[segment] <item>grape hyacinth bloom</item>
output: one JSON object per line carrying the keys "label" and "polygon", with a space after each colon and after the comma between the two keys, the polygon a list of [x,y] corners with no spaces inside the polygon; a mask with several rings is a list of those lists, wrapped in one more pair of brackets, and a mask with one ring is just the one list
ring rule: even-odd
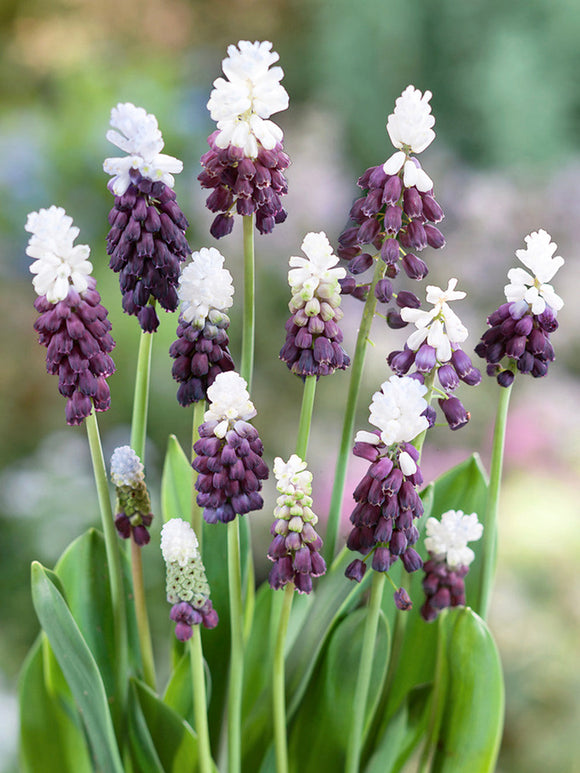
{"label": "grape hyacinth bloom", "polygon": [[150,540],[148,529],[152,521],[151,503],[144,476],[144,467],[138,456],[129,445],[115,448],[110,462],[111,480],[115,486],[118,507],[115,519],[115,527],[122,538],[127,539],[132,536],[136,544],[140,546],[148,544]]}
{"label": "grape hyacinth bloom", "polygon": [[451,278],[448,283],[446,290],[431,285],[427,287],[426,300],[434,306],[430,311],[405,307],[401,312],[403,320],[414,324],[417,329],[408,336],[404,349],[391,352],[386,360],[397,375],[406,375],[414,364],[415,370],[412,375],[423,383],[429,378],[432,384],[436,374],[439,383],[437,389],[444,394],[439,400],[439,404],[451,429],[455,430],[465,425],[469,419],[469,415],[458,398],[453,396],[454,391],[461,381],[469,385],[478,385],[482,379],[478,369],[473,366],[470,358],[460,346],[468,337],[468,330],[448,304],[453,301],[465,298],[466,292],[456,290],[457,279]]}
{"label": "grape hyacinth bloom", "polygon": [[[423,506],[416,489],[423,480],[418,464],[419,452],[410,442],[429,427],[429,422],[425,415],[428,405],[424,398],[427,388],[417,380],[406,376],[391,376],[372,397],[369,422],[378,428],[372,432],[360,431],[355,438],[354,454],[370,461],[369,468],[353,493],[356,505],[350,517],[353,526],[347,541],[347,547],[367,557],[372,554],[372,569],[385,573],[400,557],[407,572],[414,572],[422,566],[422,559],[413,547],[420,535],[413,521],[423,514]],[[346,577],[360,582],[366,570],[365,560],[355,559],[345,570]],[[400,593],[396,600],[398,605],[406,602]]]}
{"label": "grape hyacinth bloom", "polygon": [[[374,262],[373,253],[379,253],[386,266],[386,275],[376,285],[375,294],[379,302],[389,303],[394,295],[391,280],[396,277],[401,267],[412,280],[420,280],[428,274],[427,264],[416,255],[428,245],[438,250],[446,243],[436,224],[444,218],[443,211],[433,196],[433,183],[412,154],[424,151],[436,136],[432,128],[435,121],[429,103],[431,92],[423,93],[410,84],[396,101],[394,113],[389,116],[387,126],[389,137],[397,150],[384,164],[369,168],[358,180],[358,186],[367,192],[355,202],[349,214],[355,225],[348,227],[339,238],[339,257],[348,261],[351,275],[342,282],[343,293],[353,293],[357,298],[365,300],[369,283],[357,285],[355,277],[367,271]],[[413,294],[405,291],[395,296],[399,308],[418,304]],[[398,312],[392,309],[387,316],[387,321],[393,328],[406,326]]]}
{"label": "grape hyacinth bloom", "polygon": [[225,78],[216,79],[207,106],[213,120],[217,122],[217,130],[207,139],[211,149],[200,158],[203,170],[198,179],[204,188],[213,189],[206,202],[208,210],[217,213],[209,231],[216,239],[231,233],[234,221],[234,212],[244,217],[255,213],[257,230],[263,234],[272,232],[275,224],[286,220],[286,212],[282,206],[281,196],[287,193],[287,182],[283,173],[290,162],[282,147],[283,131],[272,121],[268,120],[272,114],[287,109],[289,101],[288,94],[280,82],[284,74],[281,66],[270,67],[280,56],[272,50],[272,43],[266,41],[253,43],[243,40],[227,49],[228,57],[221,62]]}
{"label": "grape hyacinth bloom", "polygon": [[110,334],[111,326],[106,309],[102,306],[95,279],[91,275],[92,265],[89,261],[90,248],[86,245],[73,245],[80,231],[63,209],[54,205],[49,208],[29,213],[25,228],[31,235],[26,252],[34,261],[30,268],[34,275],[33,286],[38,296],[33,305],[40,314],[33,327],[39,333],[39,342],[47,348],[46,364],[48,373],[59,376],[59,392],[67,399],[66,420],[69,425],[78,425],[90,414],[93,406],[97,412],[110,408],[110,391],[106,380],[116,369],[109,353],[116,346]]}
{"label": "grape hyacinth bloom", "polygon": [[263,508],[263,500],[260,494],[262,483],[268,476],[268,469],[262,458],[263,446],[257,431],[249,422],[257,413],[249,397],[245,380],[235,370],[218,374],[207,392],[209,407],[204,416],[204,422],[199,428],[200,437],[193,446],[196,456],[191,465],[199,473],[195,483],[198,505],[203,508],[204,519],[209,523],[232,521],[237,514],[242,515]]}
{"label": "grape hyacinth bloom", "polygon": [[344,268],[336,267],[338,259],[334,254],[325,233],[311,233],[306,234],[301,247],[307,257],[290,257],[288,279],[292,292],[292,298],[289,304],[291,315],[286,324],[286,340],[279,356],[288,366],[291,371],[304,379],[311,375],[319,376],[332,374],[335,369],[345,369],[351,362],[341,345],[344,336],[338,324],[343,315],[340,305],[341,297],[339,281],[346,273]]}
{"label": "grape hyacinth bloom", "polygon": [[161,532],[161,551],[166,564],[166,585],[167,601],[172,604],[170,617],[176,624],[175,633],[178,640],[185,641],[191,639],[193,625],[203,624],[205,628],[211,629],[216,627],[219,621],[217,613],[213,608],[210,598],[210,589],[199,550],[198,540],[191,526],[181,518],[173,518],[165,523]]}
{"label": "grape hyacinth bloom", "polygon": [[326,571],[326,564],[320,553],[323,542],[314,528],[318,520],[311,508],[312,473],[307,470],[306,462],[294,453],[286,463],[278,456],[274,461],[274,473],[277,480],[277,489],[280,493],[274,512],[274,522],[271,528],[273,538],[268,551],[268,558],[274,562],[269,575],[269,583],[274,590],[280,589],[291,582],[299,593],[310,593],[312,589],[312,578],[322,576]]}
{"label": "grape hyacinth bloom", "polygon": [[561,256],[554,256],[557,246],[545,230],[541,229],[525,237],[526,249],[517,250],[516,255],[529,271],[522,268],[512,268],[508,273],[509,284],[504,287],[506,302],[486,319],[490,327],[483,335],[474,352],[487,361],[487,375],[496,377],[500,386],[507,387],[514,381],[516,367],[520,373],[529,373],[535,378],[547,375],[549,364],[555,357],[549,334],[558,329],[557,313],[563,306],[563,300],[557,295],[549,282],[565,261]]}
{"label": "grape hyacinth bloom", "polygon": [[107,158],[104,163],[104,171],[113,176],[107,185],[116,198],[109,215],[110,230],[107,239],[107,252],[110,256],[110,267],[119,274],[124,312],[137,317],[144,332],[153,333],[160,323],[153,304],[155,300],[167,311],[175,311],[178,304],[177,286],[181,264],[191,252],[185,234],[188,223],[176,200],[173,175],[182,171],[183,165],[180,160],[160,152],[165,145],[155,116],[130,103],[119,103],[111,112],[111,129],[107,133],[107,139],[129,155],[123,157]]}
{"label": "grape hyacinth bloom", "polygon": [[440,520],[433,517],[427,518],[425,546],[431,558],[424,564],[425,576],[422,583],[426,596],[426,600],[421,609],[421,615],[428,622],[433,621],[442,609],[465,604],[465,588],[464,579],[475,556],[474,552],[467,546],[468,542],[479,540],[483,533],[483,525],[479,523],[476,512],[466,516],[461,510],[449,510],[441,516]]}
{"label": "grape hyacinth bloom", "polygon": [[223,267],[224,258],[216,248],[204,248],[192,254],[192,262],[185,267],[179,279],[178,295],[181,302],[181,310],[177,332],[177,340],[171,345],[169,353],[175,361],[172,368],[173,378],[180,384],[177,394],[178,401],[183,407],[207,398],[207,391],[219,373],[234,370],[234,364],[228,347],[229,339],[227,330],[231,321],[225,311],[231,307],[234,290],[230,272]]}

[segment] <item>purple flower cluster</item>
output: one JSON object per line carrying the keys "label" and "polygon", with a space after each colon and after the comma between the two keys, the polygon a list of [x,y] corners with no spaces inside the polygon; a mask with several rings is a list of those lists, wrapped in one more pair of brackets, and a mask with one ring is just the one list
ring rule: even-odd
{"label": "purple flower cluster", "polygon": [[141,547],[150,543],[150,535],[148,529],[152,523],[153,513],[140,513],[134,512],[130,518],[125,511],[121,510],[115,516],[115,527],[119,536],[124,539],[128,539],[132,536],[135,543]]}
{"label": "purple flower cluster", "polygon": [[501,365],[505,357],[514,364],[519,372],[531,374],[535,378],[542,377],[547,374],[549,363],[555,359],[553,346],[550,341],[550,334],[559,328],[555,312],[547,305],[541,314],[534,315],[529,307],[521,304],[508,302],[503,304],[486,319],[490,327],[483,335],[475,350],[478,355],[487,361],[487,375],[496,377],[500,386],[507,387],[513,382],[515,375],[513,369]]}
{"label": "purple flower cluster", "polygon": [[307,522],[303,523],[301,530],[297,531],[290,528],[289,518],[277,518],[270,529],[273,538],[268,551],[268,557],[274,564],[269,574],[269,583],[274,590],[280,589],[289,583],[293,583],[299,593],[310,593],[312,589],[312,579],[323,575],[326,571],[326,564],[319,552],[322,546],[322,540],[312,525]]}
{"label": "purple flower cluster", "polygon": [[[370,283],[357,284],[355,277],[367,271],[373,263],[371,252],[363,251],[364,245],[372,245],[386,265],[386,277],[377,282],[375,294],[379,302],[389,303],[393,295],[393,289],[390,280],[396,277],[402,267],[408,277],[414,280],[422,280],[429,272],[425,262],[414,253],[422,251],[428,245],[437,250],[446,244],[442,233],[434,224],[440,222],[444,216],[442,209],[433,196],[433,191],[421,192],[414,186],[406,188],[403,182],[403,171],[393,175],[386,174],[382,165],[368,168],[358,181],[359,187],[366,191],[364,196],[356,200],[350,212],[350,217],[356,223],[341,233],[337,255],[348,262],[350,276],[341,281],[343,294],[351,294],[364,301],[370,287]],[[404,291],[397,294],[397,305],[418,307],[419,303],[413,294]],[[388,316],[388,322],[394,327],[406,326],[399,314],[393,311]],[[415,157],[410,160],[420,169],[420,163]]]}
{"label": "purple flower cluster", "polygon": [[177,329],[177,339],[172,344],[169,351],[170,355],[175,361],[172,368],[172,376],[180,384],[177,394],[177,401],[184,407],[198,401],[206,399],[207,391],[219,373],[234,370],[234,365],[229,349],[229,339],[227,331],[230,320],[226,314],[210,312],[202,328],[180,317]]}
{"label": "purple flower cluster", "polygon": [[[386,572],[400,557],[407,572],[413,572],[422,567],[422,559],[413,547],[420,534],[413,520],[423,514],[423,506],[416,489],[423,481],[419,467],[412,475],[405,475],[399,466],[399,455],[406,452],[416,464],[419,459],[418,450],[408,443],[401,443],[389,449],[382,441],[377,445],[364,442],[355,442],[354,454],[371,462],[367,472],[354,491],[353,496],[357,504],[349,517],[353,526],[347,541],[347,548],[367,556],[372,552],[372,567],[375,571]],[[366,570],[365,562],[356,558],[345,570],[346,577],[360,582]]]}
{"label": "purple flower cluster", "polygon": [[337,322],[344,315],[340,308],[333,309],[326,304],[332,314],[327,313],[327,309],[309,317],[302,307],[290,316],[285,325],[287,336],[279,356],[292,372],[304,378],[311,375],[322,376],[331,374],[337,369],[346,369],[350,364],[350,359],[342,347],[343,334]]}
{"label": "purple flower cluster", "polygon": [[201,607],[196,607],[186,601],[180,601],[172,606],[170,613],[170,619],[176,623],[175,632],[176,638],[180,641],[184,642],[189,640],[192,635],[194,625],[202,624],[206,629],[212,629],[216,627],[219,621],[218,615],[214,608],[210,599],[208,598]]}
{"label": "purple flower cluster", "polygon": [[425,576],[422,582],[422,587],[427,598],[421,608],[421,616],[428,622],[435,620],[441,610],[450,607],[465,605],[465,586],[464,579],[470,567],[464,565],[449,567],[445,560],[441,561],[431,557],[424,565]]}
{"label": "purple flower cluster", "polygon": [[66,420],[69,425],[78,425],[90,414],[93,404],[96,411],[104,411],[110,407],[110,391],[106,380],[116,369],[109,352],[116,346],[109,332],[111,328],[107,310],[102,306],[95,279],[88,276],[88,289],[80,294],[71,286],[65,299],[51,304],[43,294],[35,299],[34,306],[40,315],[33,326],[39,335],[39,342],[47,348],[46,364],[48,373],[59,377],[59,392],[67,398]]}
{"label": "purple flower cluster", "polygon": [[144,177],[135,168],[128,171],[132,182],[124,193],[115,197],[115,203],[109,214],[110,231],[107,238],[107,252],[110,256],[110,268],[120,274],[120,286],[123,297],[123,309],[128,314],[137,316],[143,331],[151,333],[157,329],[159,320],[152,301],[157,300],[165,311],[175,311],[178,305],[177,288],[181,264],[191,253],[185,234],[188,222],[176,201],[176,194],[167,184]]}
{"label": "purple flower cluster", "polygon": [[214,434],[218,421],[212,420],[204,422],[199,428],[200,439],[194,444],[194,450],[197,455],[192,464],[198,475],[195,485],[198,492],[197,499],[198,505],[204,508],[204,519],[209,523],[232,521],[237,514],[242,515],[254,510],[260,510],[263,506],[263,499],[259,492],[262,486],[262,481],[268,478],[268,469],[262,458],[263,446],[256,429],[246,421],[238,420],[222,439]]}
{"label": "purple flower cluster", "polygon": [[278,142],[272,150],[267,150],[260,143],[257,157],[253,159],[246,156],[243,149],[232,144],[223,149],[217,146],[215,140],[220,131],[216,131],[207,138],[210,149],[200,158],[203,169],[198,178],[203,188],[213,189],[206,202],[208,209],[217,214],[212,223],[210,231],[213,236],[218,239],[232,232],[234,221],[234,211],[243,216],[255,214],[257,230],[262,234],[270,233],[276,224],[285,221],[287,214],[281,203],[281,196],[287,193],[288,188],[287,181],[283,173],[289,165],[290,161],[283,149],[282,144]]}

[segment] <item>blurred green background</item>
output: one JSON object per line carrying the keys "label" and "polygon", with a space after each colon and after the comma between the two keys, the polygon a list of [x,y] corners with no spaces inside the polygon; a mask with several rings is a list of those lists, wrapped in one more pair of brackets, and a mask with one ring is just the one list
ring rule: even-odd
{"label": "blurred green background", "polygon": [[[3,0],[0,10],[0,361],[0,772],[16,770],[16,673],[38,629],[28,590],[30,561],[35,557],[51,567],[66,544],[98,519],[83,428],[67,428],[55,378],[48,377],[32,326],[35,316],[23,225],[29,211],[54,204],[65,207],[81,230],[79,242],[90,244],[100,291],[114,326],[116,374],[111,380],[113,408],[99,417],[106,455],[127,441],[139,331],[135,320],[121,314],[117,277],[108,270],[104,246],[111,198],[102,169],[103,158],[118,153],[105,139],[110,110],[118,101],[131,101],[156,114],[169,153],[185,161],[175,189],[191,225],[188,235],[193,248],[218,245],[240,286],[241,230],[217,244],[208,234],[210,217],[196,179],[211,125],[205,104],[229,42],[270,39],[280,56],[292,108],[278,117],[293,164],[289,171],[288,220],[269,237],[258,237],[258,345],[253,396],[268,461],[293,449],[301,385],[277,359],[287,312],[286,264],[308,230],[324,230],[334,244],[346,221],[359,174],[392,153],[384,125],[396,98],[409,83],[432,92],[437,138],[422,158],[445,212],[446,249],[428,256],[431,282],[444,286],[453,275],[470,296],[456,308],[472,332],[469,342],[474,347],[488,315],[501,301],[506,274],[526,234],[541,227],[550,231],[567,263],[554,282],[566,302],[553,340],[558,357],[547,379],[516,384],[510,421],[502,511],[499,573],[490,622],[501,649],[507,684],[506,728],[498,770],[508,773],[580,770],[578,641],[580,636],[578,484],[580,457],[578,310],[572,291],[579,286],[577,232],[580,219],[580,6],[565,0],[466,0],[350,0],[71,0],[64,2]],[[167,435],[174,432],[187,449],[192,415],[177,406],[167,350],[175,332],[176,318],[165,315],[155,342],[147,466],[155,502]],[[434,430],[423,461],[427,480],[476,450],[488,461],[497,387],[489,381],[462,394],[473,420],[461,433]],[[311,449],[319,514],[325,514],[348,377],[339,373],[319,386]],[[390,373],[383,358],[405,339],[377,322],[364,380],[358,426],[366,427],[370,395]],[[148,550],[146,561],[158,630],[166,616],[159,556]],[[261,573],[274,492],[268,488],[265,509],[254,530]],[[351,353],[362,307],[346,298],[344,328]],[[240,290],[231,326],[233,356],[239,351]],[[353,464],[351,483],[361,471]]]}

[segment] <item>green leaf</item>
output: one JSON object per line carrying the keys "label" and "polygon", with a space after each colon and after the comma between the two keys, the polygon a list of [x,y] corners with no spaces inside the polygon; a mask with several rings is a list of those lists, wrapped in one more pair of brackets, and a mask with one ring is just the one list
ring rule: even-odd
{"label": "green leaf", "polygon": [[193,470],[188,459],[175,436],[170,434],[163,468],[161,484],[161,507],[164,523],[173,518],[181,518],[185,520],[190,520],[193,484]]}
{"label": "green leaf", "polygon": [[30,650],[22,669],[19,682],[20,730],[20,760],[22,773],[37,773],[42,769],[43,773],[61,773],[65,771],[73,770],[77,773],[90,773],[94,770],[84,732],[77,712],[71,713],[56,694],[47,688],[44,669],[42,645],[44,636],[40,636]]}
{"label": "green leaf", "polygon": [[[162,771],[166,773],[180,773],[185,770],[195,770],[198,758],[198,745],[197,736],[189,724],[161,699],[146,685],[138,680],[131,680],[131,689],[132,719],[135,723],[135,746],[133,750],[139,763],[138,770],[143,773]],[[146,759],[147,766],[140,761],[139,756],[145,745],[149,750],[149,755]]]}
{"label": "green leaf", "polygon": [[107,773],[124,773],[116,742],[105,690],[97,665],[62,595],[42,565],[37,562],[32,563],[32,596],[35,609],[40,622],[46,634],[83,718],[98,767]]}
{"label": "green leaf", "polygon": [[432,765],[432,773],[490,773],[494,772],[502,734],[504,713],[504,683],[499,655],[493,638],[484,621],[469,608],[457,608],[448,611],[442,618],[441,624],[447,628],[447,686],[439,735]]}
{"label": "green leaf", "polygon": [[[352,720],[352,713],[364,636],[365,622],[370,610],[364,607],[348,615],[336,628],[332,635],[319,667],[308,685],[308,689],[299,707],[290,732],[289,748],[290,770],[302,773],[318,773],[322,759],[326,770],[342,770],[345,762],[346,742]],[[389,634],[384,617],[380,613],[365,717],[365,727],[369,722],[379,697],[387,669],[389,646]]]}

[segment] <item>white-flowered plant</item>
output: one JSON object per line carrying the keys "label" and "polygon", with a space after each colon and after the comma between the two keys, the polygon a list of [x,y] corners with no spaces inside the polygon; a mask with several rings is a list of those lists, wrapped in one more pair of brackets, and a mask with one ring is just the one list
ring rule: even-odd
{"label": "white-flowered plant", "polygon": [[[380,430],[380,440],[388,446],[397,443],[410,442],[422,432],[428,428],[429,423],[426,417],[422,415],[428,406],[424,396],[427,391],[427,387],[411,377],[394,375],[382,384],[380,390],[374,393],[370,407],[370,415],[369,422]],[[364,442],[376,445],[379,441],[376,434],[364,431],[358,431],[354,442]]]}
{"label": "white-flowered plant", "polygon": [[427,518],[426,529],[425,547],[434,558],[441,561],[445,561],[450,568],[455,568],[461,566],[469,566],[475,557],[473,550],[467,546],[467,542],[472,542],[480,539],[483,533],[483,525],[479,522],[476,512],[466,516],[461,510],[449,510],[441,516],[440,520],[433,517]]}
{"label": "white-flowered plant", "polygon": [[53,205],[49,208],[29,213],[27,219],[25,230],[32,234],[26,250],[28,256],[35,259],[30,268],[31,273],[36,275],[33,280],[34,289],[39,296],[45,296],[49,302],[56,303],[65,299],[71,287],[81,294],[87,290],[89,277],[93,267],[88,258],[91,250],[88,245],[76,245],[72,244],[79,234],[79,229],[73,225],[73,219],[67,215],[63,208]]}
{"label": "white-flowered plant", "polygon": [[162,528],[161,533],[161,551],[166,564],[177,564],[181,567],[185,567],[189,563],[199,557],[199,545],[197,537],[191,525],[185,521],[179,518],[173,518],[166,522]]}
{"label": "white-flowered plant", "polygon": [[130,170],[135,169],[145,178],[155,181],[160,181],[172,189],[175,183],[173,175],[182,171],[183,163],[179,159],[160,152],[165,147],[156,117],[141,107],[137,107],[131,103],[119,103],[111,112],[110,124],[114,128],[107,131],[106,137],[113,144],[129,155],[122,157],[113,157],[105,159],[103,166],[105,172],[113,176],[109,184],[113,193],[118,196],[123,195],[131,183]]}
{"label": "white-flowered plant", "polygon": [[407,347],[416,352],[424,342],[436,349],[437,360],[441,363],[449,361],[452,353],[452,344],[457,344],[465,341],[468,335],[467,329],[448,304],[453,301],[462,299],[466,297],[466,293],[462,291],[456,291],[457,279],[453,278],[449,280],[446,290],[431,285],[426,287],[426,301],[434,305],[430,311],[405,307],[401,311],[401,317],[407,322],[413,323],[417,329],[407,338]]}
{"label": "white-flowered plant", "polygon": [[252,42],[241,40],[237,46],[231,45],[227,48],[228,57],[222,61],[222,68],[227,80],[221,77],[215,80],[207,107],[219,130],[216,140],[217,147],[226,148],[231,144],[242,149],[247,157],[256,158],[258,154],[258,142],[266,149],[272,149],[283,140],[282,130],[268,118],[273,114],[286,109],[289,103],[288,94],[280,82],[284,74],[281,66],[271,67],[279,58],[278,54],[272,51],[272,42]]}
{"label": "white-flowered plant", "polygon": [[342,267],[335,267],[340,260],[334,253],[326,234],[322,232],[317,233],[311,232],[304,237],[301,247],[307,258],[294,256],[289,259],[290,269],[288,273],[288,281],[292,291],[294,300],[307,302],[315,297],[329,301],[335,307],[340,303],[340,292],[339,279],[346,277],[346,270]]}
{"label": "white-flowered plant", "polygon": [[416,186],[419,191],[426,192],[433,188],[432,179],[409,157],[409,153],[420,153],[428,147],[435,137],[435,133],[432,128],[436,120],[431,114],[431,108],[429,101],[433,94],[429,91],[422,92],[410,84],[396,100],[394,112],[388,117],[387,130],[392,143],[398,150],[385,163],[383,167],[386,174],[395,175],[403,168],[403,182],[406,187]]}
{"label": "white-flowered plant", "polygon": [[234,289],[232,276],[228,270],[224,268],[224,257],[217,249],[213,248],[203,248],[192,254],[192,262],[184,268],[179,279],[178,295],[181,302],[181,315],[185,321],[191,322],[198,327],[203,327],[210,310],[215,309],[223,313],[232,306]]}
{"label": "white-flowered plant", "polygon": [[161,551],[166,564],[166,593],[168,602],[174,604],[184,600],[197,608],[202,607],[210,597],[210,590],[200,552],[197,536],[189,523],[179,518],[173,518],[165,523],[161,532]]}
{"label": "white-flowered plant", "polygon": [[116,487],[128,486],[134,488],[144,481],[144,467],[138,456],[130,446],[126,445],[115,449],[112,455],[110,464],[111,480]]}
{"label": "white-flowered plant", "polygon": [[529,269],[531,273],[522,268],[512,268],[508,273],[509,284],[504,289],[507,302],[523,302],[531,308],[532,314],[542,314],[547,306],[556,312],[563,307],[563,299],[555,293],[553,287],[548,283],[564,263],[564,259],[560,256],[553,256],[558,246],[551,241],[551,237],[545,230],[541,229],[525,237],[526,249],[519,249],[515,253],[519,260]]}
{"label": "white-flowered plant", "polygon": [[235,371],[226,371],[218,374],[214,382],[207,390],[207,398],[210,405],[204,416],[204,422],[215,421],[219,422],[213,431],[216,437],[223,438],[237,421],[248,421],[258,413],[249,397],[246,381]]}

